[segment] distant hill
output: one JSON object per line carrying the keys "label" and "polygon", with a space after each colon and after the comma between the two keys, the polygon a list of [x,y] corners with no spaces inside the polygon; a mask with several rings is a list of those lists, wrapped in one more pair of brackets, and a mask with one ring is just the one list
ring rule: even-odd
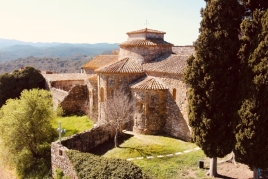
{"label": "distant hill", "polygon": [[58,43],[42,43],[40,42],[36,43],[28,42],[24,42],[16,40],[0,39],[0,67],[2,62],[11,61],[20,58],[25,58],[30,56],[37,57],[60,58],[68,58],[71,56],[78,56],[82,57],[89,56],[93,56],[114,50],[119,49],[118,44],[99,43],[95,44],[80,44]]}
{"label": "distant hill", "polygon": [[21,68],[23,68],[27,66],[31,66],[35,68],[36,69],[43,71],[51,71],[57,73],[79,73],[81,69],[82,66],[93,58],[94,57],[82,57],[78,60],[63,59],[57,58],[39,57],[35,57],[31,56],[31,57],[24,58],[20,58],[16,60],[9,61],[1,63],[0,66],[0,75],[6,73],[10,73]]}

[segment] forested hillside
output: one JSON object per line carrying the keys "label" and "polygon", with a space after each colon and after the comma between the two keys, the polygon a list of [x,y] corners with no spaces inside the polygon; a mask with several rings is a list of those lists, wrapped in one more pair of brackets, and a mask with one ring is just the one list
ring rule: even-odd
{"label": "forested hillside", "polygon": [[6,73],[10,73],[14,71],[23,67],[30,66],[34,67],[35,69],[42,70],[50,71],[58,73],[79,73],[82,66],[93,58],[94,57],[76,57],[81,59],[77,60],[71,59],[53,58],[41,57],[43,58],[30,56],[31,57],[23,58],[19,58],[19,59],[6,62],[0,63],[0,74]]}
{"label": "forested hillside", "polygon": [[14,40],[0,39],[0,67],[2,62],[4,62],[18,59],[19,58],[25,58],[31,56],[38,57],[61,58],[77,57],[90,56],[95,56],[104,52],[108,51],[112,51],[119,48],[117,44],[100,43],[92,44],[79,44],[57,43],[39,43],[25,42]]}

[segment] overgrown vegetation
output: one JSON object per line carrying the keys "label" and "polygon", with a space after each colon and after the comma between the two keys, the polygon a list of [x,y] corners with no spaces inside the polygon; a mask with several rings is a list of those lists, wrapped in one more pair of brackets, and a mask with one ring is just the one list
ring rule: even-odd
{"label": "overgrown vegetation", "polygon": [[20,96],[21,92],[25,89],[31,89],[35,88],[44,89],[45,87],[45,80],[43,76],[39,73],[39,71],[32,67],[26,67],[24,70],[20,71],[16,70],[11,74],[5,73],[7,74],[0,75],[0,108],[4,103],[5,105],[6,100],[12,98],[12,99],[17,98]]}
{"label": "overgrown vegetation", "polygon": [[72,151],[67,152],[68,157],[69,157],[73,164],[79,178],[83,179],[102,178],[119,178],[124,179],[128,178],[135,179],[143,179],[148,178],[142,171],[140,168],[131,162],[125,161],[127,160],[115,159],[101,158],[92,154],[88,153],[79,153],[81,152],[70,150]]}
{"label": "overgrown vegetation", "polygon": [[54,112],[52,108],[52,100],[51,95],[48,91],[35,89],[30,90],[23,90],[19,99],[9,99],[0,111],[0,136],[7,155],[11,166],[15,166],[17,175],[21,178],[42,178],[48,174],[50,170],[51,159],[50,150],[50,143],[56,138],[56,131],[52,127],[50,123],[54,117]]}

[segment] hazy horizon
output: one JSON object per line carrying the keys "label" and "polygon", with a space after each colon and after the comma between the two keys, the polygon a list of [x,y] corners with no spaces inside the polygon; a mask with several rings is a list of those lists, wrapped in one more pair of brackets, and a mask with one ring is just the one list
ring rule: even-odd
{"label": "hazy horizon", "polygon": [[129,0],[115,0],[111,1],[103,0],[46,0],[41,1],[31,0],[10,0],[1,2],[0,11],[1,29],[0,34],[0,38],[7,39],[12,39],[26,42],[61,43],[75,43],[79,44],[84,43],[120,43],[127,40],[127,32],[146,28],[146,20],[148,21],[147,28],[166,32],[165,36],[165,40],[176,45],[191,45],[198,37],[201,18],[200,11],[202,7],[205,7],[205,2],[201,0],[190,0],[186,1],[180,0],[137,0],[133,1]]}

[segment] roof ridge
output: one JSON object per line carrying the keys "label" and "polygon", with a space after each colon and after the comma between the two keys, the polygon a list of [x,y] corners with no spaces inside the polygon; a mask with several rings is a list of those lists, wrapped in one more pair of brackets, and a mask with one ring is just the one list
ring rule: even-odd
{"label": "roof ridge", "polygon": [[123,64],[119,67],[119,71],[121,71],[121,70],[125,65],[128,61],[130,59],[127,57],[123,59],[120,60],[123,61],[125,60],[125,62],[123,62]]}

